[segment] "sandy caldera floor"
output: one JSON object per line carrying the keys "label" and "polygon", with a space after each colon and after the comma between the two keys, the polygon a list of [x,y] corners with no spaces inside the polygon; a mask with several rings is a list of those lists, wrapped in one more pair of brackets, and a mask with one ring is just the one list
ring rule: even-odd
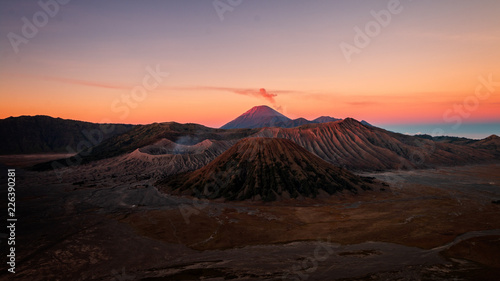
{"label": "sandy caldera floor", "polygon": [[[496,280],[500,272],[500,205],[491,202],[500,199],[500,164],[369,174],[387,182],[392,186],[384,191],[369,191],[358,195],[342,194],[324,199],[293,200],[270,203],[244,202],[208,202],[160,194],[149,181],[131,177],[111,177],[101,170],[98,177],[91,174],[97,167],[85,166],[66,171],[61,181],[52,172],[38,173],[17,170],[16,274],[8,274],[3,263],[0,280],[306,280]],[[4,240],[6,234],[2,232],[2,253],[6,252]],[[6,192],[2,191],[1,197],[6,198]]]}

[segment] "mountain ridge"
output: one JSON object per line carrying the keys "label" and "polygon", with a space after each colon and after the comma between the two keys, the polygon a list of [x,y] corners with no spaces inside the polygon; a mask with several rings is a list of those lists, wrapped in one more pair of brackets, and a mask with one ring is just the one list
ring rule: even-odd
{"label": "mountain ridge", "polygon": [[352,118],[347,118],[341,121],[318,124],[310,124],[295,128],[263,128],[253,136],[283,138],[292,140],[309,151],[314,153],[327,162],[354,170],[379,170],[421,168],[430,168],[440,165],[456,165],[456,163],[478,163],[491,160],[499,159],[500,155],[491,150],[487,150],[466,145],[459,145],[435,142],[434,141],[392,132],[376,127],[364,124]]}
{"label": "mountain ridge", "polygon": [[0,119],[0,134],[2,137],[0,140],[0,155],[19,154],[46,153],[69,153],[68,146],[73,150],[77,150],[78,144],[84,141],[94,145],[98,143],[97,139],[103,141],[112,137],[126,132],[134,127],[134,125],[113,123],[107,124],[101,124],[68,119],[56,118],[44,115],[29,116],[24,115],[17,117],[9,117],[4,119]]}
{"label": "mountain ridge", "polygon": [[[82,151],[79,155],[82,164],[105,159],[116,159],[138,169],[146,166],[158,176],[197,169],[210,162],[240,140],[247,137],[269,137],[289,139],[328,162],[351,170],[370,171],[380,171],[394,169],[430,168],[444,165],[449,166],[460,164],[477,164],[500,159],[499,141],[497,136],[490,136],[484,141],[465,141],[441,142],[425,136],[410,136],[392,132],[376,127],[364,124],[352,118],[347,118],[343,120],[325,123],[311,123],[291,128],[270,127],[247,129],[217,129],[195,124],[182,124],[174,122],[154,123],[147,125],[130,125],[120,132],[105,138],[95,146]],[[62,150],[70,143],[83,140],[74,137],[81,133],[82,128],[77,121],[69,121],[72,129],[65,127],[57,129],[72,137],[69,141],[63,137],[56,137]],[[30,126],[35,128],[27,133],[44,131],[45,135],[51,123],[41,123]],[[43,170],[52,169],[54,161],[35,165],[34,170]],[[16,145],[27,146],[31,144],[21,138],[21,142],[16,141]],[[20,126],[18,130],[24,133],[29,126]],[[63,167],[66,162],[74,163],[63,159],[58,162]],[[29,136],[28,140],[39,142],[38,138]],[[0,131],[10,126],[4,126],[0,119]],[[90,128],[98,128],[100,124],[87,123],[96,126]],[[54,120],[50,117],[36,117],[43,119]],[[137,150],[133,157],[126,156]],[[4,143],[10,138],[3,138]],[[33,151],[19,150],[27,153]],[[207,146],[208,142],[214,145]],[[36,145],[30,145],[38,149]]]}
{"label": "mountain ridge", "polygon": [[321,116],[311,121],[301,117],[300,118],[292,119],[265,105],[255,106],[231,121],[220,127],[222,129],[235,129],[254,128],[273,127],[292,128],[308,124],[332,122],[341,120],[343,120],[327,116]]}
{"label": "mountain ridge", "polygon": [[[500,153],[487,147],[441,143],[416,137],[395,133],[376,127],[365,125],[352,118],[346,118],[345,120],[327,123],[309,124],[294,128],[277,128],[233,129],[229,130],[215,129],[193,124],[163,123],[140,126],[126,133],[107,140],[87,153],[81,155],[83,163],[107,159],[99,165],[110,166],[125,165],[131,173],[138,170],[152,174],[156,178],[199,169],[223,153],[241,139],[251,137],[285,138],[290,140],[327,162],[354,171],[378,171],[420,168],[431,168],[439,166],[451,166],[482,163],[500,160]],[[50,169],[51,165],[38,165],[35,169]]]}

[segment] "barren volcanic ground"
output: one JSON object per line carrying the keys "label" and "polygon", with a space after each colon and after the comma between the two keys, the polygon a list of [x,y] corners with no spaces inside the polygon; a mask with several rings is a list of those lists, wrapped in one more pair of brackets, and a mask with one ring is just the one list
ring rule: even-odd
{"label": "barren volcanic ground", "polygon": [[[0,280],[280,280],[496,280],[500,273],[500,205],[491,202],[500,199],[500,164],[492,164],[425,170],[368,174],[390,183],[391,188],[363,192],[359,194],[345,193],[321,199],[295,199],[266,203],[247,201],[226,202],[220,201],[205,202],[189,198],[160,194],[149,180],[115,176],[91,177],[98,167],[87,165],[68,169],[60,182],[53,172],[27,172],[17,169],[17,248],[16,275],[9,275],[3,262]],[[4,188],[0,198],[7,198]]]}

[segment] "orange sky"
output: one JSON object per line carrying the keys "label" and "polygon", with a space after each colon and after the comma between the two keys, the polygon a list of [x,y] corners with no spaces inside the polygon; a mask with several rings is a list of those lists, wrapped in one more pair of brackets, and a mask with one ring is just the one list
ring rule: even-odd
{"label": "orange sky", "polygon": [[[129,104],[122,100],[122,96],[131,96],[132,86],[119,89],[90,85],[75,85],[71,83],[38,79],[31,79],[29,83],[22,83],[20,78],[14,78],[2,86],[2,92],[11,92],[16,91],[21,93],[10,97],[8,104],[2,103],[1,118],[12,116],[42,114],[57,117],[95,122],[116,122],[140,124],[168,121],[199,123],[217,128],[255,105],[265,104],[275,107],[291,118],[305,117],[311,120],[323,114],[339,118],[351,117],[376,123],[429,123],[443,121],[443,115],[450,110],[449,116],[465,114],[470,122],[492,122],[499,120],[500,95],[493,93],[486,99],[476,97],[475,88],[482,83],[478,81],[469,80],[469,92],[462,91],[457,93],[437,92],[413,92],[402,94],[372,94],[368,93],[340,94],[330,91],[289,90],[283,89],[267,89],[269,93],[277,93],[272,102],[258,95],[259,89],[242,88],[255,94],[239,94],[230,90],[220,90],[201,87],[197,89],[190,87],[174,87],[162,86],[148,93],[144,101],[137,102],[131,98]],[[481,93],[487,95],[489,91],[485,88]]]}

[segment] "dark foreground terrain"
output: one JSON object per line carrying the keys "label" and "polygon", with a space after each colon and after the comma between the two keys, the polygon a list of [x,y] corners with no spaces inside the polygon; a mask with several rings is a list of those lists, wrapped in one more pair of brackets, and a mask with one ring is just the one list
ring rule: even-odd
{"label": "dark foreground terrain", "polygon": [[[291,199],[267,203],[248,201],[225,202],[221,200],[208,202],[159,193],[150,180],[126,176],[93,176],[94,166],[87,165],[65,171],[61,182],[52,172],[27,172],[17,169],[17,182],[16,274],[7,273],[6,265],[2,262],[0,280],[296,280],[496,280],[500,272],[500,205],[491,202],[500,199],[500,164],[491,164],[448,168],[367,174],[362,176],[374,176],[390,184],[384,191],[376,190],[354,194],[347,192],[320,199]],[[1,237],[2,253],[6,252],[5,233]],[[1,198],[7,197],[3,188]]]}

